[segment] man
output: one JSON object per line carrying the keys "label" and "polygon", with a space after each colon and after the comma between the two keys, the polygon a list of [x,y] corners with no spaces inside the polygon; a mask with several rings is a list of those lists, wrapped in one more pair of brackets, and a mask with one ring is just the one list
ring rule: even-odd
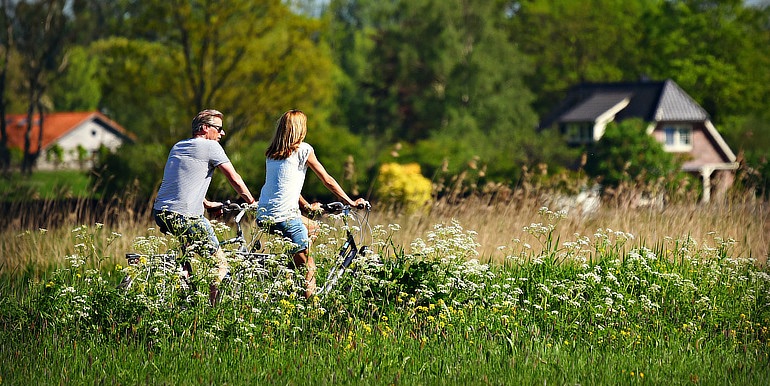
{"label": "man", "polygon": [[215,304],[218,292],[218,285],[227,273],[227,264],[215,233],[210,223],[204,215],[204,209],[215,210],[222,207],[222,203],[208,201],[205,197],[215,169],[219,169],[225,176],[233,188],[247,203],[252,204],[255,200],[241,177],[236,171],[219,142],[225,132],[223,128],[223,114],[216,110],[207,109],[199,112],[192,122],[192,137],[178,142],[171,149],[164,171],[163,179],[153,206],[153,215],[162,232],[176,235],[185,249],[193,249],[202,256],[214,255],[218,268],[217,279],[210,285],[210,303]]}

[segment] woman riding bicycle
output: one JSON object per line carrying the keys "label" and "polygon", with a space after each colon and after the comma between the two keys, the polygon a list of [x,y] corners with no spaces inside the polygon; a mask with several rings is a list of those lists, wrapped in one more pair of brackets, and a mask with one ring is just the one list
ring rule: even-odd
{"label": "woman riding bicycle", "polygon": [[259,198],[259,221],[269,223],[272,229],[289,238],[295,245],[291,251],[295,267],[305,267],[306,299],[312,296],[316,288],[315,272],[316,266],[313,257],[309,255],[310,241],[305,223],[311,224],[309,219],[303,217],[300,210],[300,202],[307,204],[300,195],[308,166],[319,177],[325,186],[341,200],[351,206],[366,205],[367,201],[362,198],[352,200],[318,160],[312,146],[304,142],[307,132],[307,116],[300,110],[290,110],[283,114],[277,123],[275,134],[266,152],[266,179]]}

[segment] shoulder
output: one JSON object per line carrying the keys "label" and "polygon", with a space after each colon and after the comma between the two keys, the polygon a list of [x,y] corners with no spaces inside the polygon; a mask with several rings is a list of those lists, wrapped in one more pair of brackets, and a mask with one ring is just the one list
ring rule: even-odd
{"label": "shoulder", "polygon": [[308,154],[314,152],[314,148],[309,144],[305,142],[301,142],[298,148],[298,151],[303,152],[301,153]]}

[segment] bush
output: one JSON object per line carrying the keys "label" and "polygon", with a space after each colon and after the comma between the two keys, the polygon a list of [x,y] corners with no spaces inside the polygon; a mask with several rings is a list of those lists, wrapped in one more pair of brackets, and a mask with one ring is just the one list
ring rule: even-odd
{"label": "bush", "polygon": [[680,167],[672,154],[665,152],[662,146],[651,136],[646,133],[646,123],[636,118],[618,123],[610,123],[601,139],[589,149],[586,167],[586,172],[593,177],[601,177],[604,186],[614,188],[624,183],[633,183],[641,179],[646,183],[653,183],[662,178],[668,178],[679,173]]}
{"label": "bush", "polygon": [[389,205],[401,210],[411,213],[424,209],[431,199],[432,186],[431,181],[422,175],[418,164],[412,163],[403,165],[395,163],[386,163],[381,165],[377,179],[376,195],[382,204]]}
{"label": "bush", "polygon": [[162,179],[164,166],[170,149],[160,144],[151,144],[145,145],[131,144],[122,146],[116,153],[102,152],[93,170],[92,177],[92,185],[95,191],[103,192],[103,197],[117,197],[126,198],[131,195],[138,199],[148,199],[153,196]]}

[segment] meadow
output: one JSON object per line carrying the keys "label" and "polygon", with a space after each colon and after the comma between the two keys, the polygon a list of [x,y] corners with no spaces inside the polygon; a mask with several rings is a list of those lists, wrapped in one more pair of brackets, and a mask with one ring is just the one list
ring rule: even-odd
{"label": "meadow", "polygon": [[[47,224],[42,217],[34,228],[7,226],[0,236],[0,384],[216,384],[645,384],[767,384],[770,377],[770,273],[767,262],[770,215],[766,203],[739,198],[706,205],[680,204],[657,208],[604,207],[590,213],[575,208],[560,210],[541,198],[531,197],[510,201],[479,196],[434,204],[427,213],[407,214],[375,209],[371,214],[373,249],[357,262],[328,296],[304,300],[298,273],[287,268],[280,254],[266,265],[264,278],[244,282],[239,296],[226,297],[214,308],[207,303],[208,275],[198,275],[197,291],[186,290],[176,275],[159,275],[126,291],[115,288],[123,276],[145,268],[127,267],[123,255],[128,251],[154,252],[177,247],[174,241],[158,233],[145,215],[128,212],[101,218],[106,211]],[[314,245],[321,280],[333,263],[343,230],[333,218]],[[196,272],[209,272],[211,267],[204,259],[196,262]],[[233,257],[230,265],[245,264]],[[40,213],[18,213],[32,218]]]}

